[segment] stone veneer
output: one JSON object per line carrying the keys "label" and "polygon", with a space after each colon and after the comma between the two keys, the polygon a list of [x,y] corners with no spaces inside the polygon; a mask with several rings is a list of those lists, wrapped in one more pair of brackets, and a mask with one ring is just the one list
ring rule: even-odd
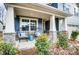
{"label": "stone veneer", "polygon": [[12,43],[14,46],[15,42],[15,33],[4,33],[4,37],[3,35],[4,39],[4,42],[8,43]]}
{"label": "stone veneer", "polygon": [[[56,43],[58,39],[57,36],[57,31],[50,31],[49,33],[49,37],[53,43]],[[68,35],[68,32],[66,31],[58,31],[60,32],[64,32],[64,34]]]}

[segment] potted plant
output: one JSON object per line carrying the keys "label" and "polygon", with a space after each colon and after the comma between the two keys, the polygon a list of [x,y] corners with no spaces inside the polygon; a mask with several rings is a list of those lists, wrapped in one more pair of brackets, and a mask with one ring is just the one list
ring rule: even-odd
{"label": "potted plant", "polygon": [[78,38],[79,32],[77,31],[72,31],[71,36],[70,42],[71,41],[72,42],[76,42],[77,36]]}

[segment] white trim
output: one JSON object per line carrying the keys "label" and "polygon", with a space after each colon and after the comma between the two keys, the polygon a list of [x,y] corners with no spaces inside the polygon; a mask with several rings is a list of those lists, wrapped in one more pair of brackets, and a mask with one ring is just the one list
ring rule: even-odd
{"label": "white trim", "polygon": [[[38,19],[33,18],[21,17],[20,16],[20,28],[21,26],[22,21],[21,20],[24,19],[29,19],[29,23],[30,25],[30,20],[36,20],[37,26],[36,24],[37,28],[38,28]],[[29,24],[29,31],[25,31],[28,32],[34,32],[36,31],[31,31],[30,26]],[[21,29],[20,30],[21,32]],[[38,30],[38,29],[37,29],[37,30]]]}
{"label": "white trim", "polygon": [[48,8],[52,10],[54,10],[58,12],[60,12],[66,14],[68,15],[66,16],[71,16],[72,14],[64,12],[65,11],[60,10],[57,8],[47,5],[47,4],[35,3],[34,5],[42,6],[43,7]]}
{"label": "white trim", "polygon": [[[51,12],[45,12],[45,11],[37,10],[38,9],[28,8],[29,7],[19,6],[19,5],[12,5],[12,4],[8,4],[9,6],[16,7],[16,8],[20,8],[20,9],[27,9],[27,10],[36,11],[36,12],[44,13],[44,14],[48,14],[48,15],[55,15],[59,17],[62,17],[62,18],[67,17],[68,15],[71,16],[70,14],[64,13],[63,14],[66,14],[67,16],[62,16],[54,13],[51,13]],[[47,8],[51,6],[47,6],[47,5],[42,5],[43,7],[47,7]],[[56,12],[56,9],[55,8],[54,9],[53,8],[49,8],[55,11],[54,12]],[[39,4],[36,4],[36,5],[39,5]],[[59,11],[59,12],[61,12]],[[58,10],[57,10],[58,11]],[[62,12],[61,13],[62,13]]]}
{"label": "white trim", "polygon": [[43,28],[43,18],[42,21],[42,33],[44,29]]}

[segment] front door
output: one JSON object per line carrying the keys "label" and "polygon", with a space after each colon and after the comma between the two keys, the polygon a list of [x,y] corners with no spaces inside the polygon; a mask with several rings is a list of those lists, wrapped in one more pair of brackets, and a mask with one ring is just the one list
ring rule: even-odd
{"label": "front door", "polygon": [[50,20],[46,21],[45,22],[45,32],[49,32],[50,26]]}

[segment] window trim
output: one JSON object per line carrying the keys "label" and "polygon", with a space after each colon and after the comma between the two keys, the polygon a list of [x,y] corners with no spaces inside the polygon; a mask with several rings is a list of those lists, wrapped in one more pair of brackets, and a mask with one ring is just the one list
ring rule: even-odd
{"label": "window trim", "polygon": [[21,31],[24,32],[24,31],[22,31],[21,27],[22,27],[22,19],[28,19],[29,21],[29,31],[25,31],[25,32],[35,32],[35,30],[31,30],[30,25],[30,21],[32,20],[36,20],[37,25],[35,26],[37,26],[36,31],[38,31],[38,19],[34,18],[30,18],[24,17],[20,17],[20,31]]}
{"label": "window trim", "polygon": [[65,3],[63,3],[63,11],[68,12],[66,13],[70,13],[70,8],[71,6]]}

